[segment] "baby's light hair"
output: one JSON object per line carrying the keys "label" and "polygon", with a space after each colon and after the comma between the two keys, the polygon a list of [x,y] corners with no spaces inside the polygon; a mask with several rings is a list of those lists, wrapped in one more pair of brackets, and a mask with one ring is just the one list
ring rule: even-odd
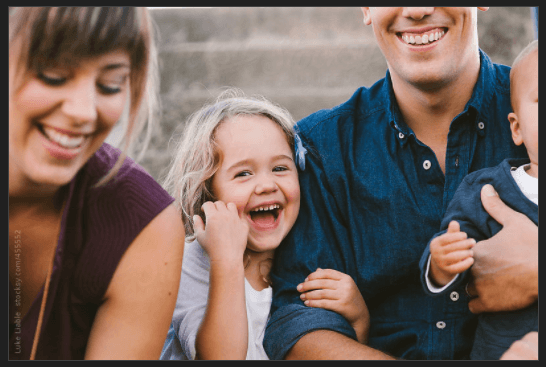
{"label": "baby's light hair", "polygon": [[513,68],[522,60],[528,55],[536,50],[538,50],[538,40],[533,40],[518,54],[514,61],[512,65],[512,69]]}
{"label": "baby's light hair", "polygon": [[519,64],[529,55],[534,52],[538,52],[538,40],[533,40],[520,52],[513,62],[512,67],[510,73],[510,94],[512,106],[513,110],[515,106],[515,83],[518,67]]}
{"label": "baby's light hair", "polygon": [[176,143],[175,152],[169,171],[163,182],[163,186],[175,199],[175,205],[180,209],[186,232],[187,241],[195,240],[192,218],[195,214],[204,217],[200,207],[207,201],[216,201],[215,196],[211,189],[211,181],[219,166],[219,153],[215,138],[215,133],[222,122],[238,115],[260,115],[268,118],[279,125],[285,134],[285,135],[294,156],[294,121],[290,113],[285,109],[273,103],[262,96],[247,96],[239,88],[229,88],[220,94],[215,102],[204,106],[189,117],[187,121],[181,136]]}

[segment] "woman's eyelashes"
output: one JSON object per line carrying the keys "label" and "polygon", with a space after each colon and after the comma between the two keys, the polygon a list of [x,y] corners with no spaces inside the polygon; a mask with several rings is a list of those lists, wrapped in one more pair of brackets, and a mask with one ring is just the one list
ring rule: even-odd
{"label": "woman's eyelashes", "polygon": [[[123,89],[123,87],[126,83],[128,76],[123,76],[113,81],[97,82],[97,87],[102,94],[106,95],[110,95],[120,93]],[[62,86],[67,82],[69,78],[52,73],[40,72],[37,75],[39,79],[47,85],[54,87]]]}
{"label": "woman's eyelashes", "polygon": [[58,76],[53,74],[49,74],[42,72],[38,72],[38,78],[46,84],[52,86],[60,86],[62,85],[66,82],[67,78],[65,77]]}

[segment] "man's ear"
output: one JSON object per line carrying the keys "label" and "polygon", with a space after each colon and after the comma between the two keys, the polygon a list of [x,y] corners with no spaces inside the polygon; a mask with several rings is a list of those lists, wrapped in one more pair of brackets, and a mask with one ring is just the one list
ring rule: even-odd
{"label": "man's ear", "polygon": [[523,140],[521,132],[521,128],[518,119],[517,115],[513,112],[512,112],[508,114],[508,119],[510,123],[510,128],[512,132],[512,136],[514,143],[518,146],[522,144]]}
{"label": "man's ear", "polygon": [[364,24],[366,25],[370,25],[371,23],[371,19],[370,8],[368,7],[361,7],[362,13],[363,11],[364,20]]}

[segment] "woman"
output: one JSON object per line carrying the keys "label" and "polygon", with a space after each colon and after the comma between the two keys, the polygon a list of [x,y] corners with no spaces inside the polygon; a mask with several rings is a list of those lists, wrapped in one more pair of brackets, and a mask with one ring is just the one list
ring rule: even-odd
{"label": "woman", "polygon": [[[9,8],[9,199],[10,359],[155,359],[159,357],[175,304],[183,252],[184,230],[180,215],[172,204],[173,200],[145,171],[125,155],[153,114],[155,59],[151,20],[146,8]],[[119,119],[125,128],[123,152],[103,142]]]}

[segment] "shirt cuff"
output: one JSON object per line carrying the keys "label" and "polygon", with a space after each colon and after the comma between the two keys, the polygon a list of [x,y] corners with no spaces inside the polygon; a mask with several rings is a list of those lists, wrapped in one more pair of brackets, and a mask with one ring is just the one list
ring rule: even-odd
{"label": "shirt cuff", "polygon": [[429,272],[431,257],[429,254],[425,275],[425,280],[429,291],[433,293],[440,293],[446,289],[453,283],[457,280],[460,274],[456,274],[449,283],[442,287],[438,287],[434,285],[431,281],[429,277]]}

